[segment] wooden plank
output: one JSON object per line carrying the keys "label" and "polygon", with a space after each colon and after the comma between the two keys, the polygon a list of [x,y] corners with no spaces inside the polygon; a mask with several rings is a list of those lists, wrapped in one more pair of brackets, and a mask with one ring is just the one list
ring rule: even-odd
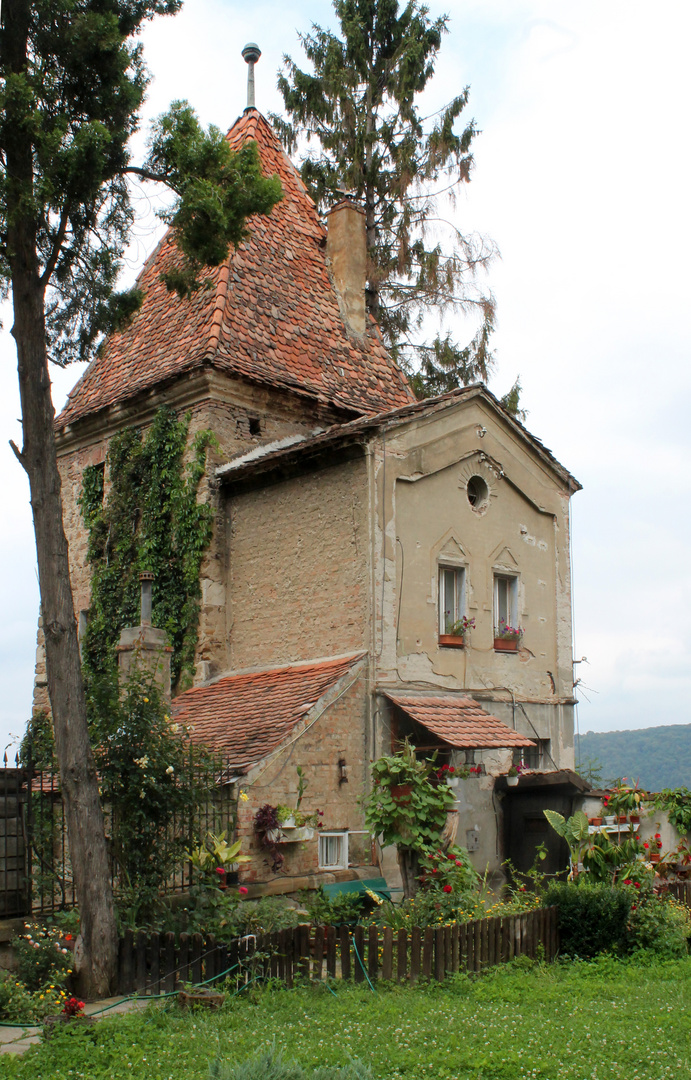
{"label": "wooden plank", "polygon": [[423,945],[422,976],[427,979],[431,979],[434,966],[434,931],[431,927],[424,930]]}
{"label": "wooden plank", "polygon": [[410,958],[410,979],[411,983],[417,982],[420,976],[421,968],[421,931],[419,927],[413,927],[411,933]]}
{"label": "wooden plank", "polygon": [[144,931],[138,931],[136,935],[135,950],[135,988],[137,993],[143,994],[147,992],[147,937]]}
{"label": "wooden plank", "polygon": [[157,932],[150,935],[150,966],[148,992],[151,994],[159,994],[161,991],[160,974],[160,936]]}
{"label": "wooden plank", "polygon": [[479,972],[482,966],[482,962],[481,958],[482,954],[482,920],[475,920],[473,924],[473,935],[474,941],[473,945],[474,951],[473,955],[474,961],[474,971]]}
{"label": "wooden plank", "polygon": [[468,971],[467,962],[467,954],[468,950],[467,937],[467,924],[459,924],[459,942],[458,946],[459,950],[459,970],[464,971]]}
{"label": "wooden plank", "polygon": [[349,981],[352,975],[351,954],[351,939],[349,930],[346,925],[341,925],[340,930],[341,978]]}
{"label": "wooden plank", "polygon": [[310,974],[310,928],[308,924],[304,924],[298,927],[299,955],[299,971],[301,978],[309,980]]}
{"label": "wooden plank", "polygon": [[239,976],[239,943],[237,938],[235,938],[229,943],[228,952],[228,967],[230,968],[229,977],[235,980],[237,980]]}
{"label": "wooden plank", "polygon": [[452,927],[447,925],[444,929],[444,971],[445,977],[452,972]]}
{"label": "wooden plank", "polygon": [[509,944],[510,922],[510,916],[504,916],[501,918],[500,941],[500,963],[506,963],[509,958]]}
{"label": "wooden plank", "polygon": [[443,926],[435,928],[434,933],[434,976],[436,981],[440,982],[444,980],[445,970],[445,929]]}
{"label": "wooden plank", "polygon": [[375,925],[370,925],[368,932],[368,972],[371,983],[378,978],[379,964],[379,957],[378,953],[379,947],[379,942],[378,927]]}
{"label": "wooden plank", "polygon": [[337,932],[335,926],[328,926],[326,930],[326,974],[328,978],[336,978],[337,939]]}
{"label": "wooden plank", "polygon": [[119,944],[119,988],[118,992],[121,994],[131,994],[135,987],[135,944],[134,933],[131,929],[127,929]]}
{"label": "wooden plank", "polygon": [[202,960],[203,944],[201,934],[195,933],[192,938],[191,947],[191,980],[193,984],[197,985],[202,982]]}
{"label": "wooden plank", "polygon": [[450,968],[451,972],[455,974],[459,971],[460,963],[460,925],[457,923],[451,927],[451,964]]}
{"label": "wooden plank", "polygon": [[481,921],[481,967],[483,970],[489,966],[489,926],[490,920],[484,917]]}
{"label": "wooden plank", "polygon": [[465,934],[465,969],[468,973],[474,971],[474,923],[470,922],[463,926]]}
{"label": "wooden plank", "polygon": [[552,934],[551,932],[552,955],[552,959],[555,960],[559,952],[560,946],[558,911],[556,907],[550,908],[551,914]]}
{"label": "wooden plank", "polygon": [[405,981],[407,976],[407,934],[404,928],[398,930],[397,939],[397,980],[401,982]]}
{"label": "wooden plank", "polygon": [[313,935],[314,939],[313,948],[313,957],[312,978],[318,981],[322,980],[322,971],[325,946],[326,927],[319,925],[314,928]]}
{"label": "wooden plank", "polygon": [[282,932],[283,936],[283,950],[285,974],[284,975],[287,988],[293,988],[294,972],[295,944],[295,936],[296,928],[290,928]]}
{"label": "wooden plank", "polygon": [[491,917],[487,919],[488,925],[488,966],[495,966],[497,962],[496,939],[496,930],[495,926],[496,922],[495,918]]}
{"label": "wooden plank", "polygon": [[208,981],[214,979],[217,971],[217,944],[215,935],[209,934],[206,939],[204,945],[204,950],[205,954],[204,961],[204,978],[207,983],[212,986]]}
{"label": "wooden plank", "polygon": [[162,950],[162,987],[164,993],[171,993],[175,990],[176,976],[175,937],[173,932],[168,932],[163,935]]}
{"label": "wooden plank", "polygon": [[393,931],[391,927],[385,927],[383,933],[383,947],[382,966],[381,971],[383,980],[391,981],[393,977]]}
{"label": "wooden plank", "polygon": [[190,959],[190,935],[187,933],[181,933],[179,943],[178,978],[180,982],[185,984],[190,981],[190,973],[189,969]]}
{"label": "wooden plank", "polygon": [[365,977],[364,958],[364,928],[359,925],[355,927],[353,935],[353,945],[354,951],[353,964],[354,978],[356,982],[363,982]]}

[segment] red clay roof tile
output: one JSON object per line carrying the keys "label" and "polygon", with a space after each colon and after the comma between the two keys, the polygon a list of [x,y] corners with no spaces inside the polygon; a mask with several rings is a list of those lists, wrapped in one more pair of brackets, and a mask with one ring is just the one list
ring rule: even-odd
{"label": "red clay roof tile", "polygon": [[128,328],[111,336],[73,390],[56,424],[59,428],[174,377],[207,365],[223,372],[314,397],[359,414],[370,414],[414,401],[406,380],[388,355],[373,319],[362,340],[347,334],[327,268],[324,243],[326,232],[296,170],[285,154],[271,126],[256,110],[246,110],[226,136],[235,150],[250,138],[256,141],[265,174],[279,176],[285,196],[268,216],[249,219],[250,238],[230,254],[227,264],[208,272],[209,289],[200,289],[191,299],[182,300],[166,289],[159,276],[174,266],[180,257],[169,230],[143,268],[137,284],[146,293],[143,305]]}
{"label": "red clay roof tile", "polygon": [[282,745],[305,715],[339,679],[348,673],[364,654],[360,653],[350,656],[226,676],[209,685],[192,689],[178,696],[172,703],[172,714],[175,721],[193,728],[191,735],[193,741],[221,752],[232,767],[242,772]]}
{"label": "red clay roof tile", "polygon": [[477,749],[527,747],[533,746],[534,742],[513,730],[496,717],[487,712],[474,700],[457,694],[435,695],[386,693],[387,697],[411,717],[449,745],[459,748]]}

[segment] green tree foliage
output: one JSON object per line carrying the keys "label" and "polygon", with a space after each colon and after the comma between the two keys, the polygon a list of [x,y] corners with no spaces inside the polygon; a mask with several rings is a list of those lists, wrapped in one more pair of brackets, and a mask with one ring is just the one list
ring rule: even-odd
{"label": "green tree foliage", "polygon": [[[463,235],[456,227],[439,219],[437,205],[440,197],[451,199],[469,179],[473,160],[470,148],[478,131],[472,119],[458,130],[457,124],[469,101],[467,87],[430,120],[420,113],[419,97],[431,79],[448,18],[430,19],[427,9],[413,0],[400,10],[397,0],[333,0],[341,36],[316,25],[299,39],[313,71],[305,72],[288,56],[278,82],[289,120],[272,117],[290,153],[302,138],[319,143],[319,152],[309,152],[302,164],[302,177],[319,208],[328,208],[346,190],[365,207],[368,257],[368,308],[379,321],[385,340],[410,377],[417,396],[437,394],[479,379],[486,380],[493,364],[489,342],[494,323],[494,299],[477,283],[477,275],[495,254],[494,245],[481,237]],[[440,313],[479,312],[482,323],[470,345],[461,348],[448,333],[429,342],[421,340],[424,318],[432,307]]]}
{"label": "green tree foliage", "polygon": [[85,469],[80,505],[89,533],[88,560],[92,567],[92,601],[82,653],[87,677],[114,672],[116,659],[115,648],[122,628],[140,623],[140,571],[154,572],[152,624],[167,631],[172,648],[171,673],[174,684],[192,672],[197,636],[200,592],[199,575],[202,557],[212,535],[213,508],[197,501],[198,486],[204,473],[207,446],[214,439],[210,432],[199,432],[192,441],[190,462],[184,463],[190,417],[181,420],[166,406],[158,411],[144,437],[139,429],[127,429],[112,438],[108,452],[108,492],[104,500],[104,467],[94,466]]}
{"label": "green tree foliage", "polygon": [[268,210],[280,196],[279,180],[262,178],[256,153],[250,148],[232,156],[216,132],[203,133],[189,108],[178,105],[155,129],[148,160],[138,167],[131,162],[128,142],[138,123],[147,80],[138,33],[152,16],[177,12],[181,0],[4,0],[0,16],[0,289],[12,292],[24,445],[13,449],[29,480],[35,529],[48,684],[72,863],[82,920],[77,952],[77,976],[82,994],[103,995],[114,985],[117,942],[96,771],[90,747],[55,447],[48,358],[60,363],[89,357],[104,331],[132,314],[141,298],[135,294],[112,296],[133,215],[127,176],[134,174],[165,183],[176,195],[170,218],[185,259],[179,280],[167,283],[185,293],[197,285],[200,262],[218,263],[242,234],[244,215]]}
{"label": "green tree foliage", "polygon": [[637,779],[642,787],[649,791],[660,791],[665,788],[688,786],[691,773],[691,724],[682,724],[638,729],[607,732],[588,732],[580,736],[577,745],[577,761],[597,760],[599,765],[598,772],[604,780],[606,786],[616,777],[625,776],[632,780]]}

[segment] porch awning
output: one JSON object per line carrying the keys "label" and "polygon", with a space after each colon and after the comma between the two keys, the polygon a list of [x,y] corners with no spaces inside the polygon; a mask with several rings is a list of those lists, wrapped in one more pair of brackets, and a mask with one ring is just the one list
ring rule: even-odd
{"label": "porch awning", "polygon": [[450,746],[462,749],[518,748],[534,746],[534,741],[520,734],[486,711],[474,700],[457,694],[437,695],[401,693],[386,693],[386,697],[409,716]]}

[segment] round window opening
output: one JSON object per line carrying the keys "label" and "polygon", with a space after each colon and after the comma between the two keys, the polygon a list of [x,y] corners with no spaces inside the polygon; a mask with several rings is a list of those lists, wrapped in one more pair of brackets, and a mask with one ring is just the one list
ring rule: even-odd
{"label": "round window opening", "polygon": [[485,480],[480,475],[475,475],[470,477],[467,483],[467,495],[470,505],[476,510],[481,510],[487,507],[489,499],[489,489]]}

